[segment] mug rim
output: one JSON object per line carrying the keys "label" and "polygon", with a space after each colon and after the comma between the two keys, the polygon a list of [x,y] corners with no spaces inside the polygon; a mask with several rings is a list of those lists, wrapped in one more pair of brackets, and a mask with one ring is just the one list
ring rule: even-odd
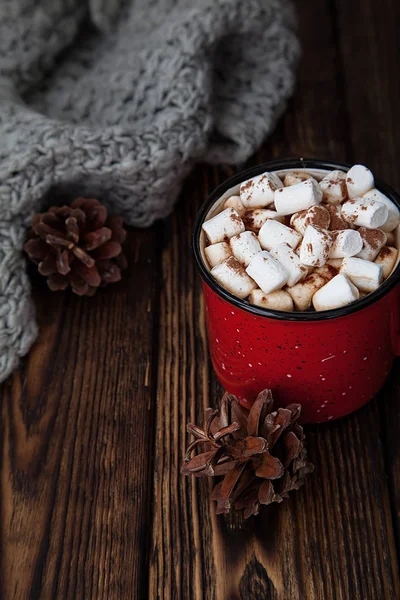
{"label": "mug rim", "polygon": [[[319,169],[348,171],[352,165],[318,159],[288,158],[274,160],[242,170],[222,183],[210,193],[199,209],[195,218],[192,236],[192,249],[195,257],[197,268],[204,282],[219,296],[236,307],[257,316],[283,321],[302,322],[310,322],[327,320],[346,316],[364,309],[378,301],[390,292],[400,282],[400,261],[392,274],[373,292],[363,298],[343,307],[318,312],[304,311],[281,311],[259,307],[237,297],[226,290],[213,278],[209,270],[204,263],[200,248],[200,237],[202,225],[206,215],[215,202],[230,188],[250,178],[267,171],[276,171],[284,169]],[[394,189],[380,179],[375,179],[375,188],[383,193],[400,209],[400,197]]]}

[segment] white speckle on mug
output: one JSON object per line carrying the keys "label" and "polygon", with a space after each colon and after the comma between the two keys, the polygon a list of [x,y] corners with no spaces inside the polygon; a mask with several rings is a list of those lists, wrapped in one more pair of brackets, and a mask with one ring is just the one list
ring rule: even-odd
{"label": "white speckle on mug", "polygon": [[251,367],[252,369],[253,365],[249,363],[249,367]]}
{"label": "white speckle on mug", "polygon": [[287,377],[290,378],[293,376],[291,374],[287,374]]}
{"label": "white speckle on mug", "polygon": [[329,420],[333,419],[333,416],[329,416],[328,419]]}
{"label": "white speckle on mug", "polygon": [[366,356],[365,355],[363,359],[364,361],[367,360],[368,357]]}
{"label": "white speckle on mug", "polygon": [[321,362],[325,362],[335,357],[337,355],[332,355],[330,356],[329,356],[321,360]]}
{"label": "white speckle on mug", "polygon": [[346,392],[342,392],[343,397],[345,394],[346,396]]}
{"label": "white speckle on mug", "polygon": [[342,352],[345,354],[348,352],[345,350]]}

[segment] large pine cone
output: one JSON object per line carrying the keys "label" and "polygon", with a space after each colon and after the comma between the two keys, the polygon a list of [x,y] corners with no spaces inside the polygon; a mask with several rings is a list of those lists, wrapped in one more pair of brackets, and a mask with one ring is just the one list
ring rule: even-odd
{"label": "large pine cone", "polygon": [[99,286],[119,281],[121,277],[121,271],[127,267],[127,262],[121,246],[126,237],[122,218],[113,216],[108,218],[106,209],[97,199],[75,198],[71,206],[51,207],[47,212],[35,215],[24,249],[32,261],[37,264],[39,272],[46,277],[49,288],[54,291],[66,289],[70,285],[76,294],[93,296]]}
{"label": "large pine cone", "polygon": [[[313,471],[313,466],[308,460],[302,427],[297,423],[301,410],[300,404],[292,404],[272,412],[273,398],[270,390],[264,390],[257,398],[250,411],[243,408],[235,396],[227,393],[223,397],[220,410],[206,409],[204,429],[192,424],[187,425],[187,429],[195,438],[188,448],[182,470],[184,474],[193,474],[198,477],[205,476],[224,476],[223,481],[217,484],[213,491],[212,499],[217,501],[217,514],[228,512],[232,509],[243,510],[245,519],[258,513],[260,505],[281,502],[291,490],[297,489],[302,485],[307,474]],[[191,458],[192,451],[200,445],[203,451]]]}

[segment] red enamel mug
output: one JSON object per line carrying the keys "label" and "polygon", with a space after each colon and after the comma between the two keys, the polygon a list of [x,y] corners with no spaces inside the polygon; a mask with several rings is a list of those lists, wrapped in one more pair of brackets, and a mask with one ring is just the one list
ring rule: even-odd
{"label": "red enamel mug", "polygon": [[[379,391],[389,374],[394,358],[400,354],[400,263],[391,276],[374,292],[353,304],[333,310],[317,312],[285,312],[260,308],[234,296],[219,285],[210,274],[203,252],[205,240],[201,227],[204,221],[215,213],[218,205],[231,195],[237,194],[241,182],[266,171],[275,171],[279,176],[290,170],[304,170],[319,178],[331,170],[348,170],[350,166],[317,160],[288,159],[271,162],[241,172],[218,187],[202,206],[196,218],[192,241],[196,262],[203,281],[209,346],[213,367],[220,382],[227,391],[236,395],[244,406],[250,407],[258,393],[265,388],[271,388],[279,405],[297,402],[303,404],[302,423],[309,424],[333,420],[348,415],[365,404]],[[376,180],[374,185],[400,208],[400,198],[396,192],[383,182]]]}

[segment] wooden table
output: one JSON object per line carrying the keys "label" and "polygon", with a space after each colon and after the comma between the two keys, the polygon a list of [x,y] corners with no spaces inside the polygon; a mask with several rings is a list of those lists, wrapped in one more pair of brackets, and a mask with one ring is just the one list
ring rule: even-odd
{"label": "wooden table", "polygon": [[[208,481],[191,481],[178,473],[186,444],[185,423],[200,418],[204,408],[221,397],[208,357],[201,286],[189,248],[191,227],[196,210],[208,192],[234,170],[199,166],[187,181],[174,217],[146,231],[131,231],[128,242],[130,268],[123,281],[91,298],[80,299],[68,293],[50,293],[37,277],[33,284],[41,335],[19,372],[2,387],[1,452],[1,587],[4,599],[59,599],[271,600],[375,600],[400,598],[396,545],[400,540],[400,376],[399,361],[380,396],[353,416],[331,424],[308,429],[309,452],[317,469],[307,485],[282,505],[266,509],[260,517],[244,522],[239,518],[215,517]],[[379,176],[400,190],[400,78],[398,73],[400,4],[394,0],[299,0],[298,6],[304,51],[296,93],[276,131],[250,164],[284,156],[306,156],[365,163]]]}

